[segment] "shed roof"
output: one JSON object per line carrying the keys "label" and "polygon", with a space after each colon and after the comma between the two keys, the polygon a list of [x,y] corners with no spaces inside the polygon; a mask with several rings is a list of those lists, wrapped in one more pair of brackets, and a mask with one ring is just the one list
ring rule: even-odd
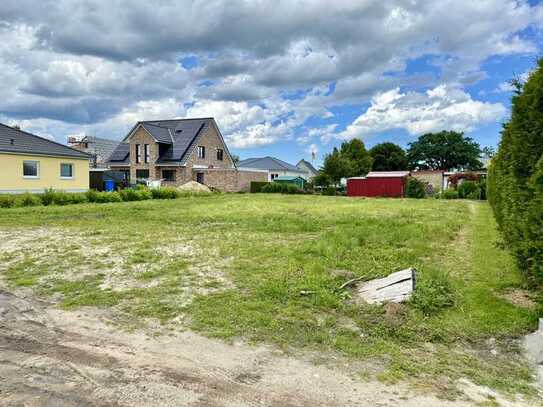
{"label": "shed roof", "polygon": [[303,177],[299,176],[288,176],[282,175],[284,176],[279,176],[275,178],[274,177],[274,182],[275,180],[282,181],[292,181],[294,180],[301,179],[305,181]]}
{"label": "shed roof", "polygon": [[0,123],[0,152],[8,152],[21,154],[40,155],[68,157],[83,159],[88,159],[90,155],[70,147],[42,137]]}

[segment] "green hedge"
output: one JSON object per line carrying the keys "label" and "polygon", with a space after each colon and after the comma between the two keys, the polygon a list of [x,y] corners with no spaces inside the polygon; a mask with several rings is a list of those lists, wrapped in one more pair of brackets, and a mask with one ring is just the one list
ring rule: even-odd
{"label": "green hedge", "polygon": [[125,189],[118,192],[99,192],[95,190],[90,190],[84,193],[71,193],[49,189],[40,194],[36,194],[26,193],[18,195],[0,195],[0,208],[25,207],[31,206],[68,205],[90,202],[91,203],[102,203],[132,201],[138,201],[152,199],[174,199],[192,194],[186,192],[182,192],[172,187],[168,187],[153,189],[148,189],[141,186],[135,189]]}
{"label": "green hedge", "polygon": [[487,194],[505,242],[517,260],[520,269],[527,274],[529,281],[539,284],[543,283],[543,58],[537,62],[537,69],[532,72],[525,84],[516,83],[517,88],[512,98],[512,111],[510,120],[503,126],[499,148],[489,168]]}
{"label": "green hedge", "polygon": [[250,193],[260,193],[262,188],[267,185],[269,184],[269,182],[263,181],[252,181],[250,184]]}
{"label": "green hedge", "polygon": [[305,192],[294,184],[281,183],[275,182],[271,182],[261,188],[261,193],[272,193],[295,194],[302,194]]}

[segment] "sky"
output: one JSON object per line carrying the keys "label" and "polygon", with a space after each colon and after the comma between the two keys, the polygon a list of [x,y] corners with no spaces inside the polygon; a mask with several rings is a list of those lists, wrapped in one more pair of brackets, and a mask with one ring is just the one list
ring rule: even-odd
{"label": "sky", "polygon": [[358,0],[253,1],[229,0],[184,1],[156,0],[0,0],[0,122],[19,126],[24,130],[65,143],[68,136],[92,135],[121,141],[136,121],[188,117],[215,117],[231,152],[243,158],[270,155],[295,163],[302,158],[310,160],[312,151],[316,152],[318,166],[324,155],[343,141],[358,137],[369,147],[387,140],[405,147],[423,133],[444,130],[462,131],[484,146],[496,146],[499,141],[501,125],[510,116],[511,78],[526,79],[542,51],[543,5],[540,1],[478,0]]}

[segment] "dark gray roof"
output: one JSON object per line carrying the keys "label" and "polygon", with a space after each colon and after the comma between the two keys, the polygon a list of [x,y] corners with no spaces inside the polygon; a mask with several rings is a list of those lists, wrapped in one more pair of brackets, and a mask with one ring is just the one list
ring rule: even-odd
{"label": "dark gray roof", "polygon": [[[91,160],[96,167],[106,167],[105,163],[109,161],[110,157],[121,142],[117,140],[113,140],[92,136],[86,136],[78,142],[77,150],[83,151],[91,155]],[[87,148],[83,148],[83,143],[87,143]]]}
{"label": "dark gray roof", "polygon": [[304,166],[307,168],[312,172],[316,174],[318,171],[312,164],[304,159],[302,159],[295,165],[299,168],[302,169],[304,168],[300,168],[300,166]]}
{"label": "dark gray roof", "polygon": [[125,142],[121,142],[110,156],[109,159],[109,163],[113,165],[116,164],[129,164],[129,156],[130,146],[129,144]]}
{"label": "dark gray roof", "polygon": [[88,154],[77,150],[67,146],[29,133],[0,123],[0,152],[10,152],[24,154],[35,154],[53,156],[80,158],[89,158]]}
{"label": "dark gray roof", "polygon": [[[140,125],[144,127],[158,143],[162,144],[160,151],[160,156],[156,162],[157,164],[184,163],[187,158],[194,147],[195,141],[199,135],[204,133],[211,125],[213,118],[201,118],[197,119],[178,119],[168,120],[146,121],[138,122],[134,128],[129,133],[129,135]],[[129,164],[129,143],[123,142],[117,148],[110,158],[110,164]]]}
{"label": "dark gray roof", "polygon": [[302,170],[293,165],[276,158],[267,156],[268,157],[262,157],[245,159],[237,163],[237,167],[240,168],[260,169],[267,170],[272,170],[289,171],[301,173],[306,173]]}
{"label": "dark gray roof", "polygon": [[161,126],[150,123],[143,122],[142,125],[153,137],[157,142],[167,144],[173,144],[173,140],[170,128],[165,127],[161,127]]}

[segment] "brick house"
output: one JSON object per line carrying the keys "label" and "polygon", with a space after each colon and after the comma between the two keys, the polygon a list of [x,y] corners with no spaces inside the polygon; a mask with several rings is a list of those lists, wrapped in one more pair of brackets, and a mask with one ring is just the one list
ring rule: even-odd
{"label": "brick house", "polygon": [[199,118],[197,119],[181,119],[146,121],[140,121],[135,125],[111,155],[108,163],[111,169],[125,172],[131,183],[147,180],[161,180],[163,185],[177,186],[193,180],[225,192],[248,191],[251,181],[266,181],[266,175],[260,172],[238,171],[217,125],[213,118]]}

